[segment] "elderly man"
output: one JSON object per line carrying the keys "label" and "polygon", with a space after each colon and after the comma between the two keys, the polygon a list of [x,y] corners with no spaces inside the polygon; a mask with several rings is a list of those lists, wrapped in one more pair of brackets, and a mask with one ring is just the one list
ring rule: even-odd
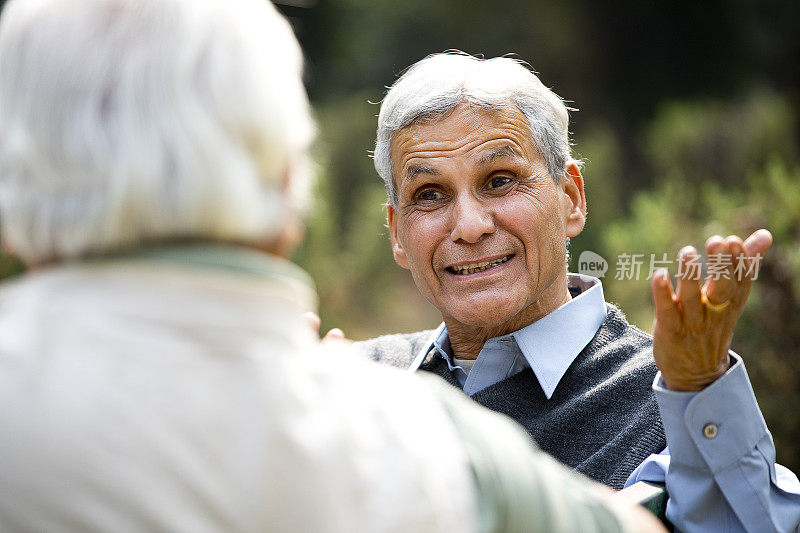
{"label": "elderly man", "polygon": [[573,468],[617,489],[634,479],[663,480],[669,455],[656,455],[669,444],[673,461],[665,480],[671,496],[666,514],[680,530],[794,530],[800,522],[800,488],[793,473],[773,465],[775,451],[739,357],[728,353],[734,327],[746,299],[753,274],[736,278],[732,268],[740,260],[747,266],[772,243],[769,233],[761,229],[744,242],[736,237],[708,239],[706,252],[730,259],[730,271],[702,285],[687,266],[697,253],[689,247],[680,252],[681,274],[675,294],[665,271],[652,278],[657,317],[653,338],[628,324],[619,308],[605,302],[599,280],[566,273],[567,241],[581,232],[586,216],[583,176],[570,154],[567,109],[559,98],[520,62],[509,58],[483,60],[462,54],[437,54],[416,63],[392,87],[381,104],[374,163],[388,190],[388,222],[395,261],[410,271],[419,290],[440,310],[444,322],[436,331],[383,337],[357,345],[377,361],[437,374],[481,404],[520,421],[542,448]]}
{"label": "elderly man", "polygon": [[[624,531],[653,519],[641,511],[616,509],[561,466],[533,448],[527,435],[509,420],[482,409],[434,383],[352,358],[320,356],[317,336],[303,316],[316,299],[305,274],[283,258],[297,236],[297,205],[302,197],[306,154],[313,128],[301,79],[302,55],[287,22],[264,0],[11,0],[0,21],[0,211],[3,243],[32,268],[0,289],[0,530],[5,531],[578,531]],[[448,451],[443,455],[430,453],[429,438]],[[492,428],[487,436],[473,428]]]}

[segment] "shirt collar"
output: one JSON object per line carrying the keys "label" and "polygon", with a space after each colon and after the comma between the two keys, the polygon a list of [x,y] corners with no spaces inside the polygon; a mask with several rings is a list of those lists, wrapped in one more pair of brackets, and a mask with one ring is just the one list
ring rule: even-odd
{"label": "shirt collar", "polygon": [[[525,360],[536,376],[546,397],[550,398],[569,367],[578,355],[594,336],[606,317],[606,310],[601,281],[596,278],[578,274],[569,274],[569,287],[577,287],[581,289],[581,293],[554,311],[535,322],[502,338],[513,338],[521,351]],[[452,371],[454,365],[447,330],[443,322],[435,332],[431,341],[418,355],[408,370],[415,371],[432,349],[436,349],[439,354],[446,359]],[[500,375],[497,380],[506,379],[507,375]],[[476,363],[473,372],[480,366]]]}
{"label": "shirt collar", "polygon": [[606,318],[606,310],[602,286],[599,279],[573,273],[570,277],[570,285],[582,287],[582,292],[576,297],[536,322],[511,334],[517,342],[526,360],[536,375],[547,398],[551,397],[560,381],[573,361],[592,339]]}

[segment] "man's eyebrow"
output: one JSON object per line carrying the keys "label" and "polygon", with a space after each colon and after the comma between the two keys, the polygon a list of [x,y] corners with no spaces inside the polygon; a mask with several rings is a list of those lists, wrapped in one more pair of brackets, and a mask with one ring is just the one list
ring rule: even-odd
{"label": "man's eyebrow", "polygon": [[410,165],[406,170],[404,180],[407,181],[413,180],[417,175],[422,174],[434,175],[439,175],[438,171],[432,167],[425,165]]}
{"label": "man's eyebrow", "polygon": [[489,163],[497,159],[505,157],[520,157],[521,155],[510,145],[504,145],[504,146],[494,150],[484,155],[480,158],[479,163],[484,165]]}

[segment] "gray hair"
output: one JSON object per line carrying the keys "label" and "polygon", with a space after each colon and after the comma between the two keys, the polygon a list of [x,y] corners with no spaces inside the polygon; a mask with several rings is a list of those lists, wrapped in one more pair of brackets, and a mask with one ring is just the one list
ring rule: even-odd
{"label": "gray hair", "polygon": [[410,126],[419,120],[444,115],[461,103],[484,108],[498,109],[515,106],[524,114],[529,124],[532,141],[544,159],[549,174],[558,183],[571,156],[568,129],[568,110],[561,98],[545,86],[523,61],[506,57],[481,59],[458,51],[431,55],[411,66],[389,90],[382,102],[379,115],[374,160],[375,167],[385,184],[389,199],[396,207],[398,200],[392,169],[390,146],[392,137],[395,132]]}
{"label": "gray hair", "polygon": [[261,0],[10,0],[5,7],[0,25],[0,213],[3,237],[28,264],[69,258],[152,242],[186,238],[229,241],[262,242],[277,236],[289,213],[307,199],[307,151],[315,130],[302,80],[302,53],[289,25],[269,2]]}

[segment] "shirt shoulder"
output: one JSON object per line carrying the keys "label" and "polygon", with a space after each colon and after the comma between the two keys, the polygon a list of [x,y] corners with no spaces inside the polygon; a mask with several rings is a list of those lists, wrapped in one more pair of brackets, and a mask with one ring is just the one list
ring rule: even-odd
{"label": "shirt shoulder", "polygon": [[353,343],[352,348],[357,355],[391,366],[405,369],[409,367],[419,352],[432,342],[435,330],[425,330],[418,332],[386,335]]}

